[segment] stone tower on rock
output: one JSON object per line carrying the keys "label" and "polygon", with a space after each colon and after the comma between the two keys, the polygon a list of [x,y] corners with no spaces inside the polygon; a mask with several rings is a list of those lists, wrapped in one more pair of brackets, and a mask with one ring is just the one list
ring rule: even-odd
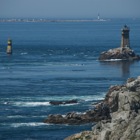
{"label": "stone tower on rock", "polygon": [[130,31],[129,27],[128,27],[125,25],[122,30],[122,34],[121,43],[121,48],[125,48],[126,47],[130,48],[129,34]]}
{"label": "stone tower on rock", "polygon": [[122,29],[121,32],[122,30],[121,34],[122,36],[121,40],[121,44],[120,47],[116,48],[110,49],[107,51],[102,52],[99,57],[99,60],[102,61],[109,61],[124,60],[124,61],[128,60],[132,61],[133,60],[140,60],[140,56],[135,54],[135,53],[130,47],[129,33],[130,31],[129,27],[125,25]]}

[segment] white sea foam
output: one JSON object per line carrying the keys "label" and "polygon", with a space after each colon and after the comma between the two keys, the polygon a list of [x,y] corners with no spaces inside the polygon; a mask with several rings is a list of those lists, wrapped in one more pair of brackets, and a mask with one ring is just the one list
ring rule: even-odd
{"label": "white sea foam", "polygon": [[39,97],[41,98],[37,97],[41,100],[41,99],[46,100],[50,100],[48,101],[52,100],[56,100],[56,101],[60,100],[58,101],[71,100],[75,99],[80,100],[87,101],[100,100],[104,99],[105,93],[106,92],[101,92],[103,93],[98,93],[95,95],[85,95],[81,96],[75,95],[59,96],[45,97]]}
{"label": "white sea foam", "polygon": [[2,103],[5,104],[5,105],[9,103],[7,102]]}
{"label": "white sea foam", "polygon": [[95,96],[92,98],[85,98],[85,101],[89,101],[98,100],[103,100],[105,98],[103,97]]}
{"label": "white sea foam", "polygon": [[46,118],[46,116],[39,116],[41,115],[37,116],[28,116],[16,115],[11,115],[6,117],[11,119],[14,118],[32,118],[30,117],[35,118]]}
{"label": "white sea foam", "polygon": [[85,95],[81,96],[75,95],[59,96],[48,97],[44,98],[45,97],[42,98],[43,97],[39,98],[39,99],[43,98],[41,99],[50,100],[48,101],[52,100],[56,100],[57,102],[57,100],[61,101],[68,100],[76,100],[74,99],[86,101],[100,100],[104,99],[105,93],[106,92],[101,92],[103,93],[98,93],[95,95]]}
{"label": "white sea foam", "polygon": [[80,103],[72,103],[70,104],[63,104],[59,106],[71,106],[79,104]]}
{"label": "white sea foam", "polygon": [[17,115],[13,116],[7,116],[7,118],[23,118],[25,117],[20,115]]}
{"label": "white sea foam", "polygon": [[29,53],[26,52],[22,52],[21,55],[25,55]]}
{"label": "white sea foam", "polygon": [[106,61],[122,61],[124,59],[109,59],[107,60],[103,60]]}
{"label": "white sea foam", "polygon": [[38,122],[30,122],[28,123],[13,123],[9,126],[14,127],[33,127],[46,125],[50,125],[50,124]]}
{"label": "white sea foam", "polygon": [[86,112],[76,112],[76,114],[86,114]]}
{"label": "white sea foam", "polygon": [[77,63],[79,64],[75,63],[67,63],[63,64],[62,62],[62,65],[67,66],[72,66],[79,67],[85,65],[83,64]]}
{"label": "white sea foam", "polygon": [[36,97],[22,98],[17,99],[17,98],[15,99],[20,101],[15,101],[5,102],[2,104],[10,104],[15,106],[28,107],[44,106],[48,106],[52,105],[50,103],[50,101],[54,100],[52,101],[58,101],[73,100],[77,100],[80,102],[76,103],[61,105],[62,106],[71,106],[75,105],[80,104],[81,101],[92,102],[90,101],[99,100],[103,100],[105,95],[105,92],[101,93],[96,93],[96,95],[82,95],[84,96],[73,95],[57,96],[40,97]]}
{"label": "white sea foam", "polygon": [[14,104],[17,106],[29,107],[42,106],[49,106],[51,104],[48,102],[15,102]]}

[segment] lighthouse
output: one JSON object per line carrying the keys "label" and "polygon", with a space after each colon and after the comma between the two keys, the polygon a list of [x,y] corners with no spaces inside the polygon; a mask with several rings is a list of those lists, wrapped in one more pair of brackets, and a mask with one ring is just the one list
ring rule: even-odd
{"label": "lighthouse", "polygon": [[125,25],[122,30],[122,34],[121,43],[121,48],[125,48],[126,47],[130,48],[129,34],[130,29],[129,28],[127,25]]}
{"label": "lighthouse", "polygon": [[12,54],[12,40],[10,39],[8,39],[8,43],[7,50],[6,49],[7,54]]}

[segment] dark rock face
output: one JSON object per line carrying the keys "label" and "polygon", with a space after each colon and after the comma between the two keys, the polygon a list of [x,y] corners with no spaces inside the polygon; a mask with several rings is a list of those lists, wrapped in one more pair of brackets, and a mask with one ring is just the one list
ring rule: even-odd
{"label": "dark rock face", "polygon": [[50,101],[50,104],[53,105],[59,105],[72,104],[78,103],[78,101],[76,100],[68,100],[66,101]]}
{"label": "dark rock face", "polygon": [[84,113],[79,114],[75,112],[72,112],[68,113],[64,116],[60,115],[61,114],[49,115],[48,118],[43,122],[47,123],[60,124],[66,124],[75,125],[87,123],[94,122],[96,122],[100,120],[110,119],[111,118],[110,116],[110,112],[109,107],[108,105],[104,103],[101,103],[97,105],[94,110],[91,110],[87,111]]}
{"label": "dark rock face", "polygon": [[[122,117],[123,119],[126,117],[128,118],[131,111],[134,112],[138,113],[140,109],[140,77],[139,77],[136,79],[132,78],[127,80],[127,82],[125,85],[117,86],[111,86],[104,100],[99,103],[96,104],[94,109],[93,110],[89,110],[84,113],[80,113],[72,112],[68,113],[64,116],[60,114],[49,115],[46,120],[44,120],[45,123],[62,124],[67,124],[74,125],[88,123],[93,122],[97,122],[103,120],[111,120],[112,118],[112,117],[116,119]],[[52,102],[52,104],[57,105],[61,104],[65,104],[67,103],[66,101],[64,102]],[[70,103],[76,103],[76,101],[68,101],[69,104]]]}
{"label": "dark rock face", "polygon": [[[105,102],[109,103],[108,104],[110,109],[110,112],[114,112],[117,111],[119,106],[118,105],[118,92],[116,91],[119,91],[121,87],[124,87],[122,86],[112,86],[114,87],[110,87],[110,88],[107,94],[106,93]],[[111,96],[112,92],[116,92],[116,95],[115,93],[112,99]]]}
{"label": "dark rock face", "polygon": [[107,51],[101,53],[99,57],[99,60],[102,61],[117,60],[115,59],[122,60],[140,60],[140,56],[135,54],[133,50],[127,47],[123,48],[120,47],[120,48],[111,49]]}
{"label": "dark rock face", "polygon": [[98,122],[94,127],[93,125],[92,131],[86,131],[70,136],[64,140],[74,140],[79,139],[83,140],[87,138],[88,136],[88,140],[140,140],[140,76],[136,78],[138,79],[130,78],[128,79],[126,84],[124,85],[118,86],[114,86],[110,88],[103,102],[104,103],[108,104],[110,111],[111,119],[110,121],[106,120],[102,120]]}
{"label": "dark rock face", "polygon": [[[64,116],[63,116],[59,114],[49,115],[47,119],[44,121],[45,123],[62,124],[66,124],[75,125],[87,123],[93,122],[97,122],[103,120],[110,120],[111,118],[110,113],[113,112],[117,111],[119,107],[118,103],[119,98],[118,94],[121,88],[126,87],[122,85],[123,86],[114,86],[110,88],[104,100],[96,104],[94,109],[93,110],[89,110],[84,113],[78,114],[80,113],[72,112],[68,113]],[[65,101],[65,102],[58,101],[54,101],[50,104],[57,105],[68,103]],[[73,100],[69,101],[68,102],[69,104]],[[113,95],[112,97],[112,93],[114,93]],[[73,101],[73,102],[77,102],[75,101]]]}

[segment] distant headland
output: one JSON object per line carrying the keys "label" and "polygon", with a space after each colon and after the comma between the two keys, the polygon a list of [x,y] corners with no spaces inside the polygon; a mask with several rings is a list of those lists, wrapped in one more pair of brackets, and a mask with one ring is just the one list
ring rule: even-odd
{"label": "distant headland", "polygon": [[98,17],[94,19],[53,19],[39,18],[0,18],[0,22],[99,22],[108,21],[111,19],[106,19],[100,18],[99,14]]}

